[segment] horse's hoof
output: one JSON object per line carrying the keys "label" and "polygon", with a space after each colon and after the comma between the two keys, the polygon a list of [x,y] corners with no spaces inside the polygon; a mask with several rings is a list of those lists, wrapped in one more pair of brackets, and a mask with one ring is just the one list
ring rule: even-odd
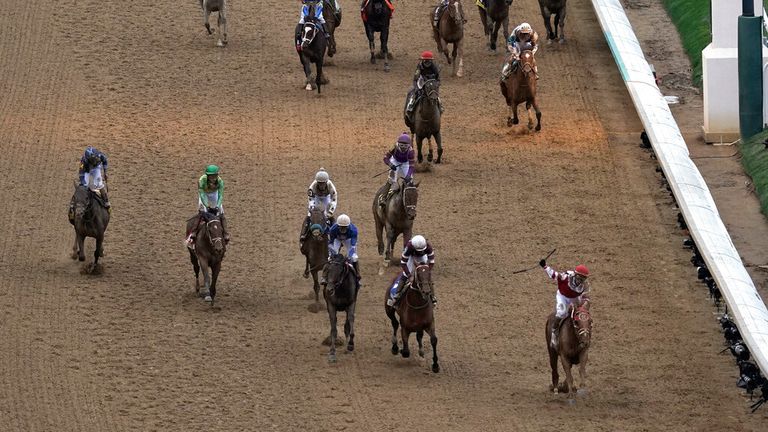
{"label": "horse's hoof", "polygon": [[513,120],[511,117],[507,119],[507,126],[511,126],[515,123],[513,123]]}
{"label": "horse's hoof", "polygon": [[309,275],[309,272],[307,271],[306,270],[303,274],[303,278],[308,279]]}
{"label": "horse's hoof", "polygon": [[78,256],[78,261],[82,262],[85,261],[85,257],[83,256]]}
{"label": "horse's hoof", "polygon": [[435,164],[441,164],[442,160],[441,162],[441,156],[437,156],[439,157],[435,160]]}
{"label": "horse's hoof", "polygon": [[347,347],[347,351],[349,352],[353,352],[354,350],[354,344],[348,344]]}
{"label": "horse's hoof", "polygon": [[527,126],[529,131],[533,129],[534,127],[535,126],[531,123],[530,122]]}
{"label": "horse's hoof", "polygon": [[439,373],[440,369],[439,364],[435,363],[432,367],[432,372],[435,373]]}
{"label": "horse's hoof", "polygon": [[306,84],[305,89],[305,90],[310,91],[312,91],[312,87],[311,84]]}
{"label": "horse's hoof", "polygon": [[417,158],[418,163],[422,163],[423,161],[423,157],[420,153]]}
{"label": "horse's hoof", "polygon": [[419,356],[423,358],[425,354],[423,349],[420,349],[418,352]]}
{"label": "horse's hoof", "polygon": [[387,63],[385,63],[384,68],[384,72],[390,72],[391,69],[389,64]]}
{"label": "horse's hoof", "polygon": [[73,252],[70,256],[71,259],[73,260],[77,260],[78,258],[78,254],[75,252]]}
{"label": "horse's hoof", "polygon": [[410,356],[410,351],[408,350],[401,350],[401,354],[403,358],[409,358]]}
{"label": "horse's hoof", "polygon": [[371,55],[370,59],[370,63],[373,64],[377,63],[376,62],[376,59],[374,55]]}
{"label": "horse's hoof", "polygon": [[397,344],[393,344],[391,348],[391,351],[392,355],[397,355],[399,352],[399,348]]}
{"label": "horse's hoof", "polygon": [[337,359],[335,354],[329,354],[328,358],[328,362],[331,363],[336,363]]}
{"label": "horse's hoof", "polygon": [[393,59],[393,55],[388,50],[386,57],[388,60],[392,60]]}
{"label": "horse's hoof", "polygon": [[519,119],[512,119],[512,124],[515,125],[519,124]]}
{"label": "horse's hoof", "polygon": [[224,47],[225,44],[224,43],[222,40],[218,40],[216,44],[217,47]]}
{"label": "horse's hoof", "polygon": [[558,40],[559,44],[562,44],[560,45],[565,44],[566,44],[566,42],[565,38],[561,38]]}
{"label": "horse's hoof", "polygon": [[536,133],[537,132],[541,130],[541,125],[537,125],[535,128]]}
{"label": "horse's hoof", "polygon": [[210,303],[214,302],[213,301],[213,298],[209,295],[207,295],[204,297],[204,301]]}
{"label": "horse's hoof", "polygon": [[551,45],[552,43],[552,39],[547,39],[546,42],[547,45]]}
{"label": "horse's hoof", "polygon": [[459,71],[456,73],[456,77],[460,77],[459,78],[463,77],[463,71],[459,70],[461,71]]}

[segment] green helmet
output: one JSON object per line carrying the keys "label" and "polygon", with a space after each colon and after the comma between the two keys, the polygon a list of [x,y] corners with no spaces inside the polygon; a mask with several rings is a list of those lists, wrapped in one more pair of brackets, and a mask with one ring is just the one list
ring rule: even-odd
{"label": "green helmet", "polygon": [[214,175],[219,174],[219,167],[215,165],[208,165],[206,168],[205,174],[208,175]]}

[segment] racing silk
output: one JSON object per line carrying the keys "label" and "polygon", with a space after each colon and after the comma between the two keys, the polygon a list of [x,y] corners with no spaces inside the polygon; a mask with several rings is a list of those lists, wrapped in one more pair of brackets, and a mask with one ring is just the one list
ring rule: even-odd
{"label": "racing silk", "polygon": [[[79,180],[81,185],[87,185],[87,182],[85,180],[85,174],[90,172],[90,171],[98,166],[98,165],[92,165],[88,159],[84,154],[81,158],[80,162],[78,176],[79,174]],[[103,175],[107,175],[108,161],[106,155],[98,150],[94,149],[94,155],[98,157],[103,171]]]}
{"label": "racing silk", "polygon": [[326,210],[331,210],[331,212],[335,211],[337,203],[337,191],[332,181],[328,179],[326,191],[319,191],[317,186],[318,182],[313,180],[308,190],[308,206],[311,207],[319,200],[329,200],[329,206]]}
{"label": "racing silk", "polygon": [[[201,203],[208,208],[220,208],[223,200],[224,182],[222,178],[218,176],[217,182],[212,185],[208,183],[207,175],[203,174],[198,181],[198,190]],[[209,194],[212,194],[213,192],[217,192],[217,202],[213,203],[209,202]]]}
{"label": "racing silk", "polygon": [[549,266],[545,266],[544,270],[547,274],[549,278],[555,280],[557,284],[559,293],[567,298],[572,299],[579,297],[584,293],[585,288],[585,284],[578,285],[578,286],[573,283],[573,277],[575,273],[571,271],[562,272],[558,272]]}
{"label": "racing silk", "polygon": [[417,69],[414,75],[413,82],[415,88],[420,77],[422,77],[424,81],[428,80],[433,79],[440,81],[439,70],[434,62],[428,67],[423,66],[422,61],[417,65]]}
{"label": "racing silk", "polygon": [[530,40],[526,42],[522,42],[519,37],[520,29],[520,25],[512,31],[507,41],[507,45],[516,48],[518,54],[525,50],[530,49],[535,56],[538,49],[538,36],[537,32],[533,31],[531,35]]}
{"label": "racing silk", "polygon": [[329,244],[333,244],[337,240],[343,242],[349,240],[352,247],[356,246],[357,239],[358,235],[358,230],[354,224],[350,223],[346,233],[342,233],[338,224],[333,224],[329,231],[329,236],[328,240]]}
{"label": "racing silk", "polygon": [[410,241],[409,241],[403,251],[401,258],[401,267],[405,275],[409,276],[412,270],[409,264],[411,260],[429,263],[430,267],[434,265],[435,261],[435,253],[430,243],[427,241],[426,249],[420,252],[414,248]]}
{"label": "racing silk", "polygon": [[[323,0],[303,0],[299,24],[304,24],[307,18],[310,18],[310,9],[314,12],[311,17],[319,23],[326,24],[323,15]],[[311,7],[314,5],[314,8]]]}
{"label": "racing silk", "polygon": [[397,165],[401,165],[408,164],[408,170],[405,177],[412,177],[414,169],[415,163],[415,153],[411,145],[404,153],[399,150],[397,144],[393,148],[386,153],[383,159],[384,163],[389,166],[392,162],[392,160],[396,161]]}

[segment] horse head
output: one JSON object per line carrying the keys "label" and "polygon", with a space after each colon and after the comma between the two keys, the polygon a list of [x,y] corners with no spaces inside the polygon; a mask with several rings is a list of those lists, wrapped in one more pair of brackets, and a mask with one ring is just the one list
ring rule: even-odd
{"label": "horse head", "polygon": [[303,25],[302,29],[301,38],[301,46],[302,50],[308,48],[311,44],[317,35],[318,31],[318,24],[314,22],[314,19],[307,19]]}
{"label": "horse head", "polygon": [[219,218],[214,216],[206,222],[206,234],[210,242],[213,247],[213,252],[217,254],[222,254],[225,249],[223,238],[223,228],[221,222]]}
{"label": "horse head", "polygon": [[430,298],[433,291],[433,283],[431,279],[431,267],[427,264],[422,264],[417,266],[414,272],[415,273],[414,277],[413,288],[419,292],[425,300]]}
{"label": "horse head", "polygon": [[439,95],[439,89],[440,85],[439,81],[433,79],[429,79],[424,82],[422,89],[424,96],[432,102],[436,104],[438,103]]}
{"label": "horse head", "polygon": [[74,200],[74,211],[76,219],[82,219],[85,215],[91,208],[91,192],[87,186],[76,184],[75,189],[73,200]]}
{"label": "horse head", "polygon": [[341,285],[348,273],[346,259],[343,254],[333,254],[330,258],[324,270],[325,276],[325,283],[328,287],[330,294],[333,295],[334,291]]}
{"label": "horse head", "polygon": [[449,0],[448,9],[447,7],[447,12],[449,16],[454,22],[458,26],[462,26],[464,19],[463,12],[463,8],[461,4],[460,0]]}
{"label": "horse head", "polygon": [[415,219],[416,215],[416,210],[418,198],[418,183],[413,183],[408,185],[404,185],[402,194],[403,204],[408,219],[411,220]]}
{"label": "horse head", "polygon": [[310,222],[309,231],[315,240],[319,240],[326,234],[327,224],[327,219],[325,215],[325,211],[319,208],[313,207],[310,211]]}
{"label": "horse head", "polygon": [[528,78],[530,78],[534,71],[536,65],[534,56],[532,50],[523,50],[519,57],[520,69],[524,75]]}
{"label": "horse head", "polygon": [[573,311],[573,323],[574,329],[577,335],[580,350],[588,348],[591,342],[592,320],[588,307],[588,303],[587,303],[580,306]]}

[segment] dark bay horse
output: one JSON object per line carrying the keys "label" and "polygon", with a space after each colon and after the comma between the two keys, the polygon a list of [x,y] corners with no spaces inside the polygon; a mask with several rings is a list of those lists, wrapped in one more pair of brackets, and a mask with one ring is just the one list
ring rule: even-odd
{"label": "dark bay horse", "polygon": [[499,29],[503,26],[504,46],[506,46],[506,41],[509,36],[509,32],[508,28],[509,22],[509,8],[513,0],[486,0],[487,8],[478,6],[480,17],[484,30],[484,34],[488,37],[488,41],[487,45],[490,51],[496,52],[496,43],[498,36]]}
{"label": "dark bay horse", "polygon": [[535,128],[536,132],[541,130],[541,112],[538,105],[537,94],[537,83],[535,71],[535,61],[533,53],[529,50],[526,50],[521,53],[515,70],[505,79],[500,82],[501,91],[509,108],[509,116],[507,122],[508,127],[519,123],[517,108],[519,104],[525,102],[528,115],[528,129],[534,129],[531,107],[535,111],[537,122]]}
{"label": "dark bay horse", "polygon": [[439,101],[439,89],[440,83],[436,80],[427,80],[423,85],[421,89],[421,96],[414,107],[413,122],[404,114],[406,127],[409,127],[411,133],[417,146],[417,159],[419,163],[423,162],[423,157],[422,150],[423,140],[427,138],[429,147],[427,158],[427,162],[433,162],[433,157],[432,138],[434,138],[437,145],[437,158],[434,163],[441,164],[443,151],[441,134],[440,130],[441,126],[441,115]]}
{"label": "dark bay horse", "polygon": [[325,21],[328,32],[330,36],[328,43],[327,52],[328,57],[330,58],[334,56],[337,50],[335,35],[335,29],[341,25],[341,11],[336,11],[330,0],[324,0],[323,7],[323,17]]}
{"label": "dark bay horse", "polygon": [[[216,294],[216,284],[226,250],[226,246],[223,236],[223,230],[221,222],[218,216],[209,212],[203,212],[202,216],[197,215],[187,220],[186,228],[188,232],[196,231],[196,238],[194,248],[188,247],[190,258],[196,277],[195,289],[197,294],[202,297],[213,306]],[[199,272],[202,267],[204,278],[204,291],[200,293]]]}
{"label": "dark bay horse", "polygon": [[[417,267],[414,271],[413,283],[409,286],[404,287],[405,291],[400,302],[394,307],[387,305],[387,300],[390,295],[388,288],[385,298],[385,311],[391,322],[393,330],[391,353],[396,356],[399,351],[403,358],[410,357],[409,342],[410,333],[415,332],[420,356],[424,357],[422,338],[425,330],[429,335],[433,353],[432,371],[438,374],[439,368],[437,350],[438,339],[436,334],[434,316],[434,310],[432,302],[433,284],[431,277],[431,270],[429,264],[424,264]],[[398,325],[401,329],[401,338],[403,349],[399,350],[397,338]],[[399,315],[399,323],[395,314]]]}
{"label": "dark bay horse", "polygon": [[[539,4],[547,33],[547,43],[551,44],[553,40],[558,39],[559,44],[565,43],[564,26],[566,15],[566,0],[539,0]],[[554,25],[552,25],[551,16],[554,15]],[[559,29],[559,40],[558,37],[558,27]]]}
{"label": "dark bay horse", "polygon": [[355,274],[352,266],[342,254],[332,256],[325,269],[325,280],[323,292],[326,303],[330,321],[330,350],[328,360],[332,363],[336,361],[337,317],[337,312],[346,310],[346,319],[344,328],[348,351],[354,351],[354,326],[356,301],[358,292]]}
{"label": "dark bay horse", "polygon": [[[561,323],[557,347],[552,346],[550,340],[555,317],[553,312],[547,319],[545,330],[545,339],[547,346],[551,368],[552,382],[550,386],[550,392],[567,391],[569,399],[573,399],[576,391],[571,370],[573,365],[579,365],[580,387],[586,386],[586,364],[588,360],[588,350],[591,342],[592,320],[588,307],[588,302],[575,309],[571,308],[568,315]],[[559,383],[558,364],[559,357],[566,375],[566,380],[561,384]]]}
{"label": "dark bay horse", "polygon": [[[316,67],[316,71],[315,84],[319,95],[321,92],[321,85],[329,83],[323,74],[323,65],[325,53],[328,45],[328,41],[324,35],[321,25],[313,20],[308,18],[306,22],[301,26],[297,43],[297,51],[306,76],[305,87],[308,91],[312,91],[311,76],[311,64],[314,63]],[[310,10],[310,16],[313,16],[314,12]]]}
{"label": "dark bay horse", "polygon": [[[453,65],[453,75],[460,77],[463,76],[463,41],[464,31],[463,26],[466,21],[462,6],[460,0],[449,0],[446,10],[441,15],[436,27],[433,24],[433,35],[438,47],[438,51],[444,54],[448,63]],[[448,47],[449,42],[453,44],[452,52],[449,56]]]}
{"label": "dark bay horse", "polygon": [[327,220],[323,209],[313,208],[310,212],[310,219],[309,234],[301,246],[301,252],[306,258],[305,270],[303,276],[307,279],[311,273],[313,280],[313,287],[315,299],[315,303],[309,306],[309,311],[316,313],[320,311],[319,293],[320,285],[318,279],[318,272],[322,270],[327,263],[328,253]]}
{"label": "dark bay horse", "polygon": [[[388,61],[392,57],[388,49],[388,42],[390,23],[391,18],[394,7],[389,0],[363,0],[361,6],[361,13],[366,35],[369,41],[370,57],[371,64],[376,64],[376,57],[384,59],[384,69],[387,73],[390,69]],[[375,48],[374,37],[376,32],[380,32],[380,51],[378,55],[375,54]]]}
{"label": "dark bay horse", "polygon": [[[412,228],[415,217],[418,198],[418,183],[411,185],[402,184],[397,192],[392,194],[386,200],[384,208],[379,204],[381,196],[388,192],[389,185],[385,184],[378,190],[374,198],[372,207],[376,228],[379,255],[385,255],[384,267],[388,266],[393,257],[394,244],[398,236],[403,235],[403,248],[412,237]],[[386,248],[383,239],[384,231],[387,239]],[[383,274],[382,268],[379,274]]]}
{"label": "dark bay horse", "polygon": [[219,37],[216,45],[222,47],[228,43],[227,34],[226,2],[227,0],[199,0],[203,13],[203,23],[209,35],[213,33],[210,27],[209,20],[210,13],[218,12],[218,29]]}
{"label": "dark bay horse", "polygon": [[70,222],[73,224],[75,232],[75,239],[73,247],[72,258],[81,261],[85,261],[84,248],[84,241],[86,237],[91,237],[96,239],[96,248],[94,252],[94,262],[87,267],[89,273],[97,269],[99,259],[103,254],[103,246],[104,234],[107,228],[110,218],[109,210],[105,208],[101,199],[97,192],[92,191],[86,186],[80,185],[76,181],[74,194],[72,198],[73,206],[73,213],[70,218]]}

